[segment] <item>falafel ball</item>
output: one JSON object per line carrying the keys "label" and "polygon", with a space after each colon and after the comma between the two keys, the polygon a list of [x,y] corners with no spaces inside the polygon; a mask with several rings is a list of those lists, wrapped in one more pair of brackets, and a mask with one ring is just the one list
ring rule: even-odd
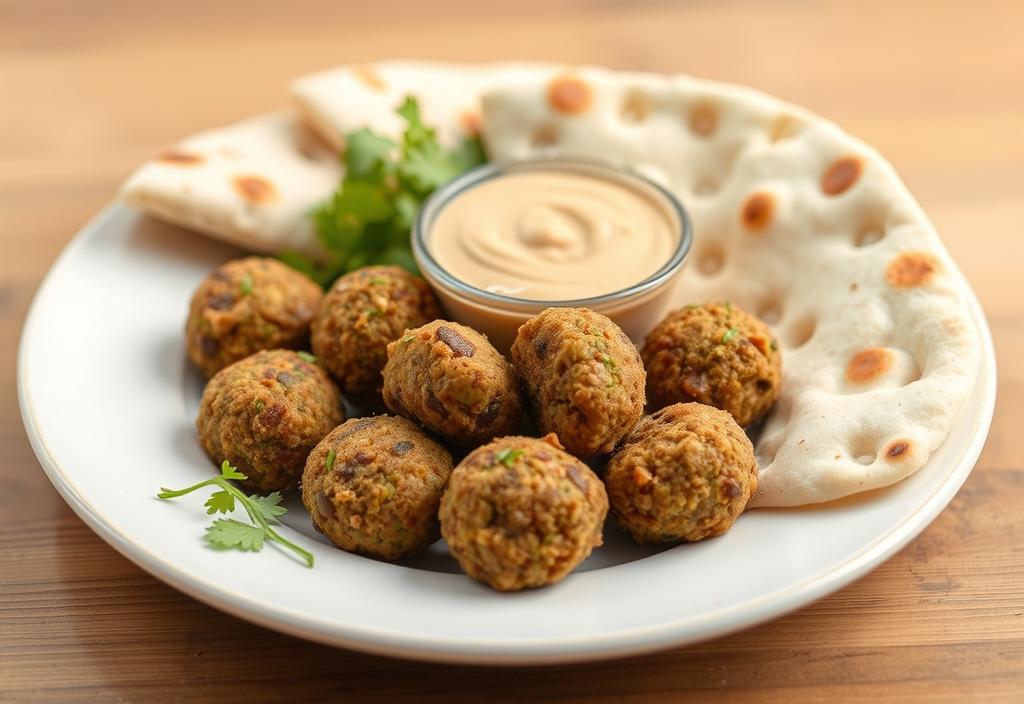
{"label": "falafel ball", "polygon": [[454,470],[441,502],[440,514],[441,530],[451,552],[468,575],[502,591],[542,586],[560,581],[585,559],[594,548],[602,544],[602,530],[608,507],[607,493],[599,478],[581,461],[564,451],[553,433],[542,439],[515,436],[500,438],[470,453]]}
{"label": "falafel ball", "polygon": [[186,349],[189,358],[208,378],[227,366],[260,350],[285,348],[298,349],[305,347],[309,337],[310,324],[323,296],[323,291],[312,279],[277,260],[263,257],[249,257],[227,262],[219,267],[202,282],[193,295],[186,327]]}
{"label": "falafel ball", "polygon": [[414,328],[440,317],[440,309],[434,293],[423,279],[395,266],[372,266],[355,270],[338,279],[327,293],[312,322],[312,348],[314,353],[337,380],[344,394],[366,402],[380,396],[381,372],[387,360],[387,345],[399,337],[407,328]]}
{"label": "falafel ball", "polygon": [[751,441],[728,413],[702,403],[672,404],[640,421],[609,461],[604,477],[613,512],[618,522],[637,542],[696,541],[723,534],[729,530],[757,488],[757,466]]}
{"label": "falafel ball", "polygon": [[569,451],[581,458],[610,452],[641,417],[645,403],[645,373],[638,351],[633,343],[618,326],[605,316],[585,308],[549,308],[520,327],[512,349],[513,363],[523,382],[531,403],[534,419],[542,433],[554,432]]}
{"label": "falafel ball", "polygon": [[244,485],[261,493],[285,489],[300,477],[309,452],[337,425],[344,420],[340,393],[326,372],[313,362],[309,355],[288,350],[259,351],[223,369],[208,382],[203,394],[196,425],[202,447],[216,464],[228,460],[248,477]]}
{"label": "falafel ball", "polygon": [[770,410],[779,394],[781,377],[781,355],[775,338],[763,322],[733,304],[713,302],[700,306],[691,305],[670,314],[648,335],[641,354],[648,373],[647,390],[653,411],[673,403],[697,401],[729,412],[743,428],[758,420]]}
{"label": "falafel ball", "polygon": [[437,514],[440,500],[453,466],[451,454],[404,417],[377,416],[349,420],[329,433],[309,455],[302,478],[302,499],[317,529],[343,550],[394,560],[419,552],[440,537]]}
{"label": "falafel ball", "polygon": [[438,434],[460,445],[472,447],[517,430],[522,418],[522,403],[517,379],[511,365],[489,342],[485,336],[466,326],[442,320],[437,320],[409,331],[387,347],[388,360],[383,371],[383,397],[388,408],[398,414],[417,421]]}

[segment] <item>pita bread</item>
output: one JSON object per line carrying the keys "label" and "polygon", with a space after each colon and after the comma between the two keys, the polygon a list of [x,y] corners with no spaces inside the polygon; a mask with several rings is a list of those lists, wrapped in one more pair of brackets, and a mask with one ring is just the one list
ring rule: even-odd
{"label": "pita bread", "polygon": [[316,258],[323,255],[308,211],[329,197],[339,184],[342,170],[337,154],[288,113],[273,113],[192,136],[159,153],[134,172],[122,187],[121,198],[128,204],[154,216],[259,252],[276,253],[290,249]]}
{"label": "pita bread", "polygon": [[976,375],[980,342],[965,304],[964,283],[927,218],[889,164],[873,149],[805,110],[754,91],[683,76],[672,77],[581,69],[503,85],[483,95],[484,139],[493,160],[559,155],[595,157],[631,165],[671,188],[686,204],[694,222],[695,242],[678,290],[679,304],[728,298],[769,322],[783,347],[783,394],[766,423],[756,447],[760,466],[759,488],[751,506],[790,506],[827,501],[894,483],[920,468],[944,439],[965,402]]}
{"label": "pita bread", "polygon": [[486,88],[505,82],[538,77],[550,71],[552,66],[541,64],[503,64],[477,65],[436,62],[390,61],[363,65],[343,66],[302,77],[292,82],[291,97],[298,110],[323,139],[340,151],[344,146],[344,135],[367,124],[384,134],[394,137],[400,135],[405,123],[393,112],[408,94],[418,97],[425,123],[438,131],[439,141],[450,147],[466,136],[474,136],[481,130],[479,95]]}

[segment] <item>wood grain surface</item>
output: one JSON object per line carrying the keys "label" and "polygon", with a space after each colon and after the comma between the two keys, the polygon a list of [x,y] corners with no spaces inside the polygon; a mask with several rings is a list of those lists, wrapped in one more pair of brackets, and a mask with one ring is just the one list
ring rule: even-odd
{"label": "wood grain surface", "polygon": [[[1024,701],[1024,286],[1018,269],[1024,256],[1024,8],[1018,2],[738,2],[618,2],[603,0],[292,2],[1,0],[0,19],[0,364],[0,701],[546,701],[571,702]],[[828,115],[891,158],[933,219],[982,301],[996,337],[1000,380],[995,422],[980,464],[949,508],[911,545],[863,580],[797,613],[731,637],[655,655],[590,665],[519,669],[453,667],[412,663],[320,647],[255,627],[196,603],[145,574],[109,548],[73,515],[43,476],[24,435],[15,394],[16,342],[33,291],[57,254],[82,224],[108,201],[131,168],[162,145],[187,133],[282,105],[288,78],[332,64],[391,57],[468,59],[533,58],[689,73],[753,85]],[[89,344],[58,338],[54,344]]]}

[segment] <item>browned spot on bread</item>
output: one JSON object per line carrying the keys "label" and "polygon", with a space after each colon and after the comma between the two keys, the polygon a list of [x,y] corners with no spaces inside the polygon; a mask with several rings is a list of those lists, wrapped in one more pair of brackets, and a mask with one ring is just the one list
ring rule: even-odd
{"label": "browned spot on bread", "polygon": [[624,121],[629,122],[641,122],[647,119],[651,112],[652,108],[651,101],[646,94],[636,91],[632,91],[626,98],[622,105],[621,116]]}
{"label": "browned spot on bread", "polygon": [[861,351],[854,355],[847,365],[846,374],[847,380],[852,383],[862,384],[873,380],[885,373],[892,366],[892,356],[887,350],[879,348],[869,348]]}
{"label": "browned spot on bread", "polygon": [[173,148],[169,148],[156,155],[155,159],[160,162],[182,166],[194,166],[203,163],[204,159],[200,155]]}
{"label": "browned spot on bread", "polygon": [[886,279],[890,286],[897,288],[909,288],[919,286],[928,282],[939,269],[939,264],[935,257],[927,253],[914,251],[908,251],[900,254],[889,263],[886,272]]}
{"label": "browned spot on bread", "polygon": [[792,115],[783,113],[776,118],[769,130],[769,139],[773,143],[795,136],[799,129],[802,123],[799,119]]}
{"label": "browned spot on bread", "polygon": [[853,186],[862,173],[863,166],[859,157],[847,156],[839,159],[831,165],[822,177],[821,186],[823,192],[827,195],[833,196],[841,194]]}
{"label": "browned spot on bread", "polygon": [[764,192],[756,192],[748,197],[741,208],[741,218],[744,225],[747,229],[756,232],[764,230],[771,224],[774,208],[774,200],[770,193]]}
{"label": "browned spot on bread", "polygon": [[558,76],[549,83],[547,94],[548,102],[555,111],[567,114],[579,114],[585,112],[590,106],[592,102],[592,89],[585,81],[578,77],[570,75]]}
{"label": "browned spot on bread", "polygon": [[256,204],[262,204],[270,202],[276,198],[276,190],[272,183],[260,176],[252,175],[240,175],[233,178],[233,186],[242,198],[251,203]]}
{"label": "browned spot on bread", "polygon": [[352,68],[355,77],[366,86],[377,91],[384,91],[387,87],[386,83],[373,67],[369,65],[358,65]]}
{"label": "browned spot on bread", "polygon": [[908,453],[911,448],[911,443],[907,440],[894,440],[888,447],[885,452],[885,457],[890,461],[899,459]]}
{"label": "browned spot on bread", "polygon": [[943,320],[942,324],[945,331],[952,337],[957,337],[962,336],[966,333],[966,329],[962,321],[958,319],[952,318]]}
{"label": "browned spot on bread", "polygon": [[716,130],[718,122],[718,113],[713,105],[706,103],[700,103],[694,107],[689,116],[689,127],[693,133],[703,137],[709,136]]}
{"label": "browned spot on bread", "polygon": [[545,124],[536,128],[531,137],[531,145],[539,148],[552,146],[558,143],[560,137],[557,128],[552,125]]}
{"label": "browned spot on bread", "polygon": [[467,135],[474,136],[479,135],[482,130],[482,116],[478,110],[464,110],[459,116],[459,122],[462,129]]}

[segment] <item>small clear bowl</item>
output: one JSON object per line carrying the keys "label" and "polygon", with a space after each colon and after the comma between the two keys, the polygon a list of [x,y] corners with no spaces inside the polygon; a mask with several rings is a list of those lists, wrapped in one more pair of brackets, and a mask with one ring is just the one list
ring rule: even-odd
{"label": "small clear bowl", "polygon": [[[549,307],[586,307],[607,316],[619,325],[634,341],[638,341],[667,314],[674,304],[673,290],[693,239],[690,219],[681,202],[665,188],[633,170],[605,162],[574,159],[547,159],[486,164],[469,171],[439,189],[424,203],[413,226],[412,235],[413,252],[421,272],[434,289],[449,318],[484,333],[501,352],[508,352],[521,324]],[[523,171],[560,171],[601,178],[626,185],[647,195],[664,209],[664,213],[678,233],[676,246],[666,262],[647,278],[626,288],[595,296],[569,300],[532,300],[483,290],[454,277],[439,264],[430,251],[429,236],[438,215],[447,204],[464,192],[488,180]]]}

